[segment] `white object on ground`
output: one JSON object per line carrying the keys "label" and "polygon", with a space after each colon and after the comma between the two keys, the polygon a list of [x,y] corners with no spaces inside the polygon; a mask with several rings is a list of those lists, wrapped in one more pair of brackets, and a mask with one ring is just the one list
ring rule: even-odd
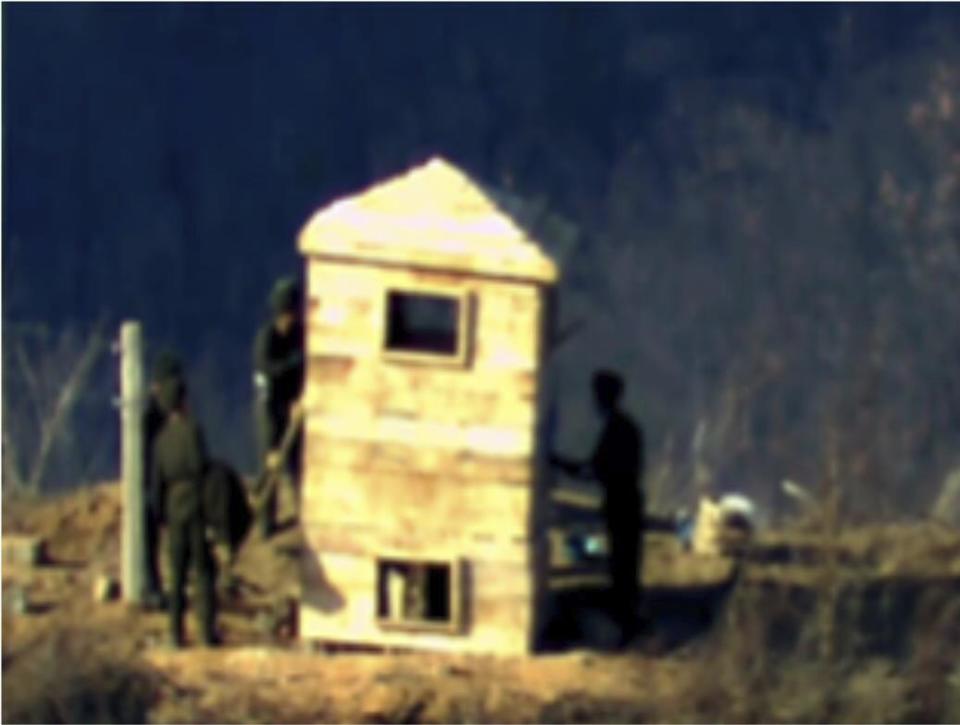
{"label": "white object on ground", "polygon": [[108,602],[116,598],[119,594],[119,587],[116,579],[106,574],[101,574],[95,578],[93,589],[93,600],[97,603],[103,603]]}
{"label": "white object on ground", "polygon": [[702,497],[699,502],[691,543],[691,547],[694,553],[709,556],[716,556],[724,554],[728,537],[735,532],[748,537],[752,534],[756,526],[757,509],[753,501],[742,494],[727,494],[716,502],[707,497]]}
{"label": "white object on ground", "polygon": [[720,499],[719,504],[724,519],[727,521],[734,517],[741,517],[751,528],[755,526],[757,512],[756,507],[753,501],[747,497],[741,494],[727,494]]}
{"label": "white object on ground", "polygon": [[781,488],[786,495],[805,504],[813,503],[814,498],[805,487],[789,479],[784,479],[781,484]]}

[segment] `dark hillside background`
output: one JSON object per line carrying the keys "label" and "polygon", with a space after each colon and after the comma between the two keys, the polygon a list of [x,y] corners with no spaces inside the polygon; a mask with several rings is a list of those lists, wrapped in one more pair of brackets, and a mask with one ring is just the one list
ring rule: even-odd
{"label": "dark hillside background", "polygon": [[[65,360],[99,319],[112,331],[122,318],[142,319],[152,350],[171,345],[186,355],[198,405],[216,452],[250,466],[250,346],[274,277],[299,270],[293,237],[312,209],[440,153],[485,181],[543,205],[576,225],[580,242],[559,295],[565,318],[587,322],[553,360],[564,410],[560,441],[567,449],[588,450],[596,427],[584,400],[589,373],[597,365],[615,365],[629,378],[629,404],[648,427],[651,495],[663,505],[688,501],[696,488],[751,491],[774,514],[787,511],[779,486],[787,477],[815,490],[826,475],[839,480],[851,515],[916,515],[927,511],[948,472],[960,464],[960,11],[949,5],[417,5],[4,4],[3,8],[3,287],[5,456],[19,435],[18,457],[28,459],[31,443],[21,377],[31,368],[57,379],[54,369],[21,361],[59,346]],[[111,474],[116,460],[114,361],[105,353],[80,398],[46,485]]]}

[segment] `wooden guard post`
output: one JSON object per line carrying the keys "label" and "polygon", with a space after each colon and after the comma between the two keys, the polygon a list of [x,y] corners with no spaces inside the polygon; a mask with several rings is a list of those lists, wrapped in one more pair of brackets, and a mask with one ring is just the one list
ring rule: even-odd
{"label": "wooden guard post", "polygon": [[122,533],[122,560],[121,565],[123,598],[127,603],[140,604],[143,598],[145,578],[144,571],[145,558],[144,503],[144,470],[143,429],[144,387],[142,334],[140,322],[127,321],[122,324],[120,334],[121,396],[120,406],[122,431],[121,454],[123,514]]}

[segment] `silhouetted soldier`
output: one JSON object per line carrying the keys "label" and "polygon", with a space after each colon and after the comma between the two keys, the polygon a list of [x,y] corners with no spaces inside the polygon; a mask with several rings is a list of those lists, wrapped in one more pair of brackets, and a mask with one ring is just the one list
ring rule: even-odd
{"label": "silhouetted soldier", "polygon": [[618,407],[623,390],[623,381],[615,372],[599,371],[592,378],[595,403],[605,420],[603,430],[589,461],[579,462],[553,455],[553,463],[572,476],[584,479],[594,479],[601,483],[605,491],[603,510],[608,535],[609,563],[612,586],[612,612],[621,627],[621,646],[630,641],[636,633],[637,615],[640,593],[638,581],[641,575],[644,504],[641,479],[644,463],[644,443],[642,430]]}
{"label": "silhouetted soldier", "polygon": [[244,486],[237,472],[227,463],[214,459],[207,467],[204,483],[205,518],[210,537],[214,543],[215,561],[218,570],[222,577],[222,589],[231,590],[234,582],[233,568],[238,550],[248,534],[252,521],[252,515]]}
{"label": "silhouetted soldier", "polygon": [[196,610],[204,644],[213,645],[218,641],[215,630],[216,605],[213,581],[213,567],[208,543],[204,507],[204,478],[208,465],[205,442],[200,427],[187,411],[185,382],[179,378],[168,378],[157,384],[155,394],[157,402],[167,419],[154,443],[151,491],[155,508],[167,523],[171,574],[170,609],[170,636],[172,646],[179,647],[183,644],[183,614],[185,606],[185,589],[188,570],[192,568],[195,575],[195,590],[200,597]]}
{"label": "silhouetted soldier", "polygon": [[[143,471],[147,477],[152,470],[153,445],[165,422],[166,416],[156,401],[156,391],[159,384],[166,379],[182,379],[183,373],[182,365],[177,357],[168,351],[163,351],[158,356],[155,363],[146,410],[143,417],[144,450],[144,464]],[[160,512],[155,509],[152,496],[144,494],[145,578],[144,605],[149,608],[163,608],[165,604],[159,564]]]}
{"label": "silhouetted soldier", "polygon": [[[295,493],[298,488],[301,444],[299,436],[283,460],[276,460],[280,455],[276,450],[282,439],[299,400],[303,385],[304,369],[304,343],[300,309],[300,292],[293,279],[280,279],[274,287],[270,299],[272,318],[258,332],[255,342],[254,358],[256,398],[256,415],[261,471],[281,469]],[[276,487],[267,496],[257,513],[260,532],[265,537],[271,536],[276,526]],[[266,480],[262,474],[258,480]]]}

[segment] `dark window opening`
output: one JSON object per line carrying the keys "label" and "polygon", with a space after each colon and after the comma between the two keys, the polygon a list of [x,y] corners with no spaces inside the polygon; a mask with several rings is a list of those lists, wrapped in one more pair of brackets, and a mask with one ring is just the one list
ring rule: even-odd
{"label": "dark window opening", "polygon": [[459,340],[460,298],[440,295],[389,291],[387,301],[386,348],[391,351],[425,353],[455,356],[459,350]]}
{"label": "dark window opening", "polygon": [[378,564],[377,577],[378,581],[377,616],[381,621],[394,623],[450,625],[454,622],[453,601],[453,582],[450,563],[431,563],[394,560],[380,560]]}

